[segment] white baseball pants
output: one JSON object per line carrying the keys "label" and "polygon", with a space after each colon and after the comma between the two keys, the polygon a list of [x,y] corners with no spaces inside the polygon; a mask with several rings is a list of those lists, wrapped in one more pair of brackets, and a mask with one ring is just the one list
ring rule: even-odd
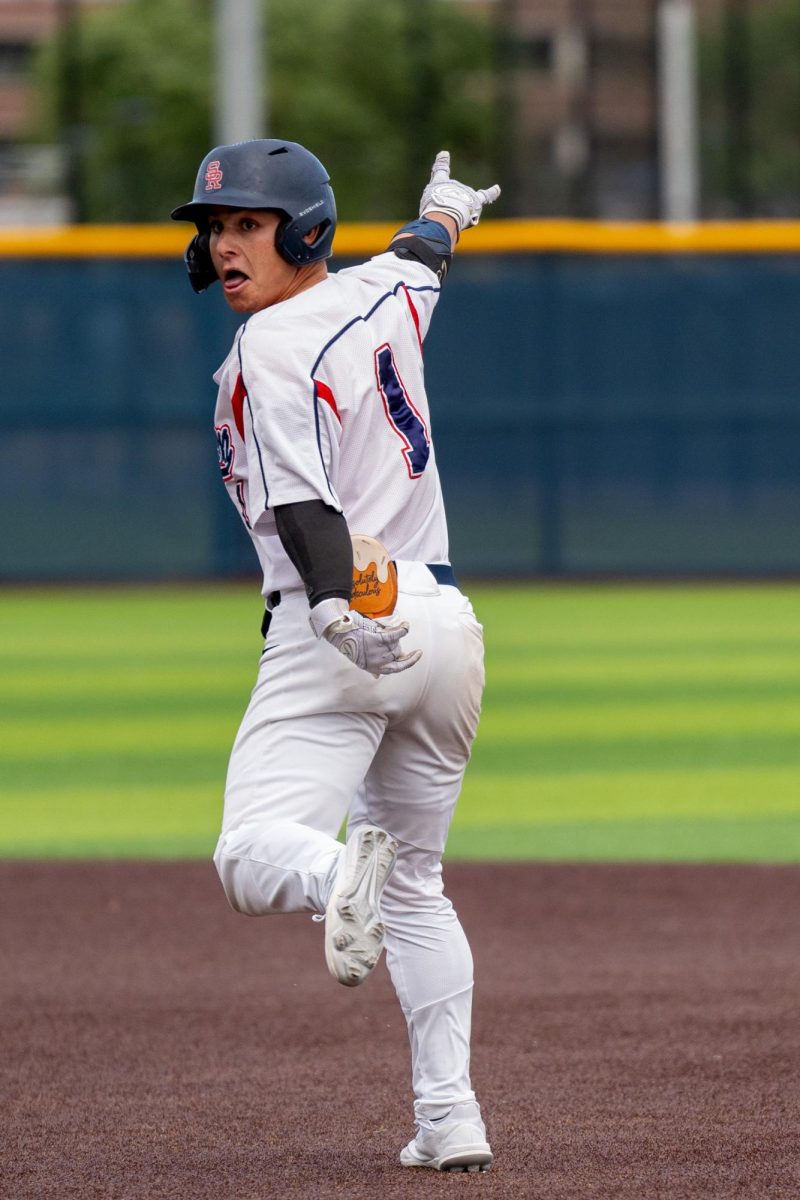
{"label": "white baseball pants", "polygon": [[442,891],[441,858],[478,721],[484,679],[482,633],[468,600],[454,587],[439,587],[425,565],[399,562],[400,593],[396,614],[411,625],[403,650],[422,648],[422,660],[400,675],[373,679],[311,633],[306,596],[301,590],[285,593],[274,612],[255,687],[232,751],[227,780],[223,826],[214,859],[228,899],[235,910],[252,915],[303,911],[324,914],[343,848],[336,838],[346,818],[349,830],[361,824],[378,825],[399,840],[398,860],[382,897],[387,965],[409,1027],[416,1115],[424,1119],[441,1115],[454,1103],[474,1099],[468,1068],[473,975],[470,949],[454,909]]}

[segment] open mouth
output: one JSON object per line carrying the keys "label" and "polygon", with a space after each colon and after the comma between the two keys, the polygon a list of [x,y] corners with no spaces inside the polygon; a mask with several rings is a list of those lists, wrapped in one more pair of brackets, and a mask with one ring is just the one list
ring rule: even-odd
{"label": "open mouth", "polygon": [[249,281],[249,277],[239,270],[233,269],[228,269],[224,271],[223,280],[223,285],[226,293],[234,292],[241,288]]}

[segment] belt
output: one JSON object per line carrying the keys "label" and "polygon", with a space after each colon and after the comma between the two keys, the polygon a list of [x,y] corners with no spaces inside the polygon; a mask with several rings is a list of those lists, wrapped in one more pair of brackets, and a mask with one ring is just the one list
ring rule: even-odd
{"label": "belt", "polygon": [[[450,564],[436,563],[425,564],[432,574],[437,583],[443,586],[458,586],[453,568]],[[266,606],[261,625],[261,635],[266,638],[271,622],[273,610],[281,604],[281,592],[277,590],[270,593],[266,599]]]}
{"label": "belt", "polygon": [[433,575],[438,584],[446,586],[458,586],[453,568],[450,564],[437,563],[429,564],[426,565]]}
{"label": "belt", "polygon": [[266,638],[271,623],[273,610],[278,607],[281,602],[281,592],[278,590],[268,594],[266,601],[266,605],[261,624],[261,631],[262,637]]}

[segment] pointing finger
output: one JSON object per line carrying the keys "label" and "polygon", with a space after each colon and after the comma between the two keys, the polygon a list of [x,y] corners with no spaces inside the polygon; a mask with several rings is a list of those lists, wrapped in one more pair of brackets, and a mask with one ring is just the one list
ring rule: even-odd
{"label": "pointing finger", "polygon": [[450,178],[450,155],[449,151],[443,150],[438,153],[434,161],[431,174],[430,181],[432,183],[438,182]]}

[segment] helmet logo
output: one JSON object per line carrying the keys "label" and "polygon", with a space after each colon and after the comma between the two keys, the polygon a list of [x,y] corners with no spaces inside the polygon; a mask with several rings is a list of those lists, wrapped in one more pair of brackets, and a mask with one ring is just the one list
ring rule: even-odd
{"label": "helmet logo", "polygon": [[219,160],[214,160],[208,164],[205,174],[206,185],[205,190],[208,191],[219,190],[222,185],[223,172],[220,168],[220,164]]}
{"label": "helmet logo", "polygon": [[298,217],[302,217],[320,207],[325,203],[321,198],[311,205],[302,210],[298,213]]}

